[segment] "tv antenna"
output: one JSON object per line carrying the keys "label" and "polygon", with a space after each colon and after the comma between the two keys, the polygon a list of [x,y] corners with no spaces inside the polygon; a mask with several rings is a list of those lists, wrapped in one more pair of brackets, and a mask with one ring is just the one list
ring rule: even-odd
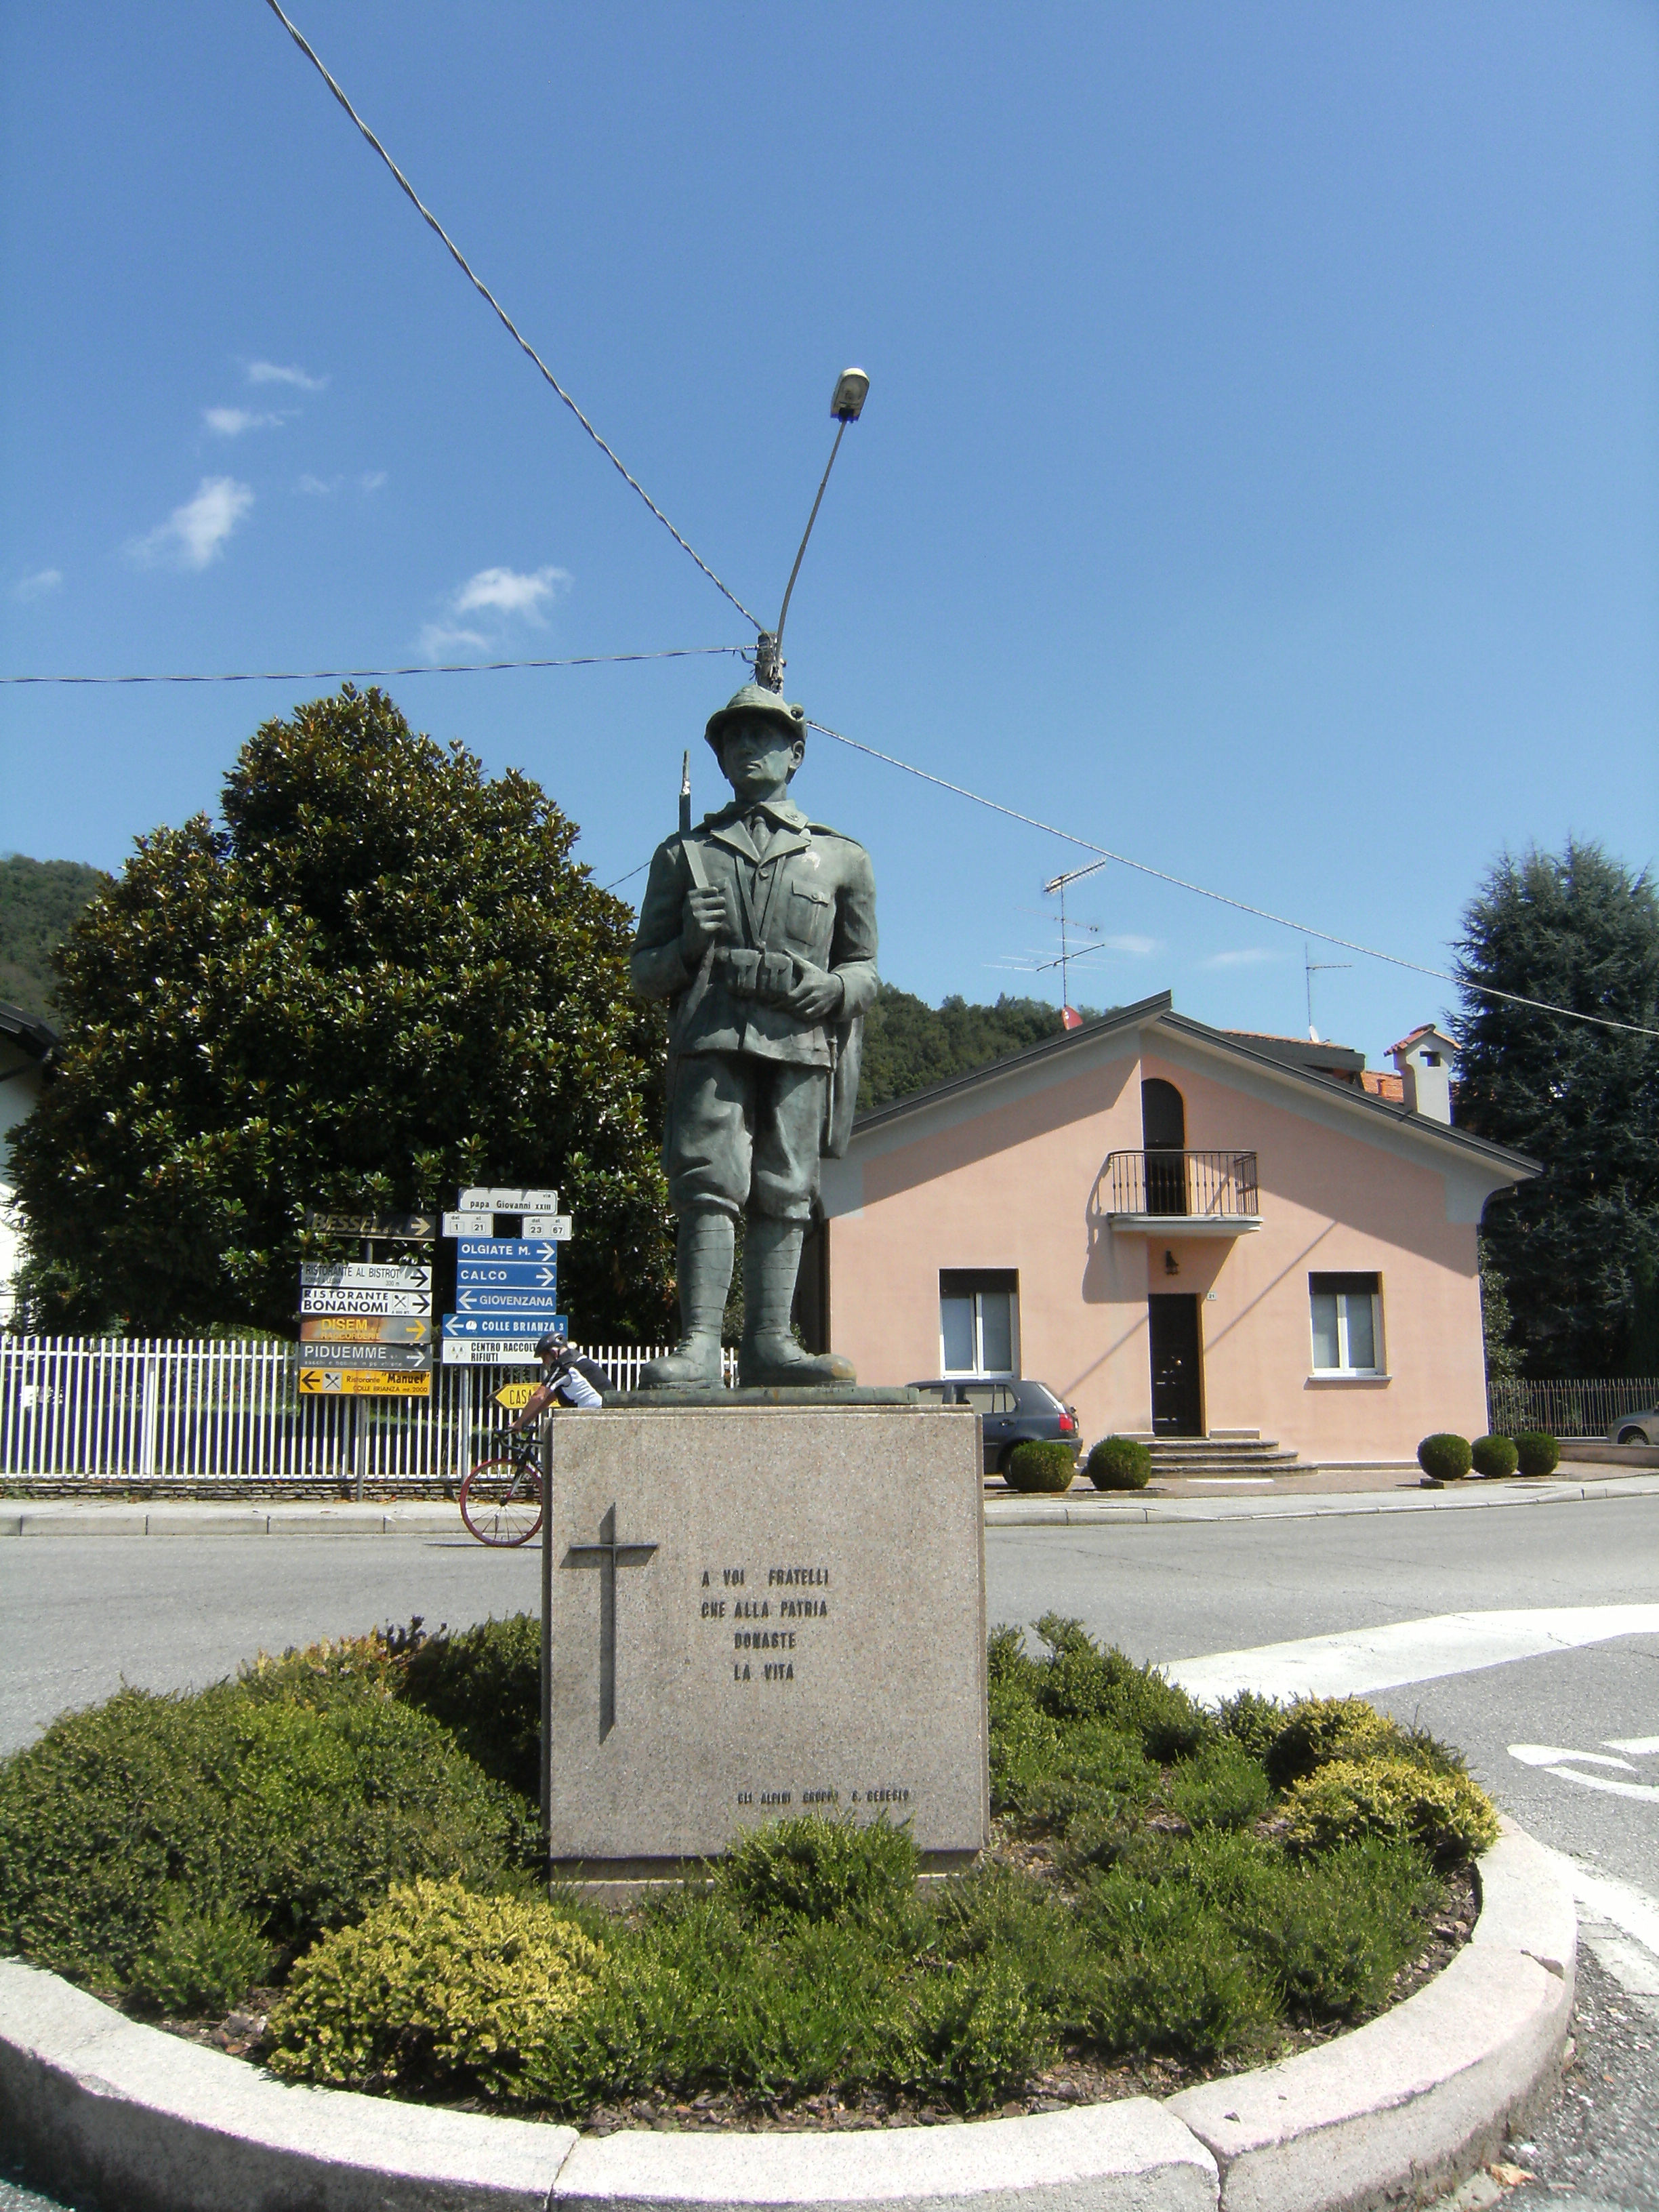
{"label": "tv antenna", "polygon": [[1315,1042],[1321,1042],[1314,1024],[1311,978],[1314,973],[1334,969],[1352,969],[1353,963],[1316,963],[1311,960],[1310,947],[1304,939],[1304,968],[1309,1040]]}
{"label": "tv antenna", "polygon": [[[1070,941],[1066,906],[1066,888],[1073,882],[1093,874],[1108,864],[1103,858],[1057,876],[1043,884],[1045,895],[1058,894],[1060,901],[1060,955],[1058,961],[1046,963],[1060,967],[1062,990],[1062,1014],[1070,1008],[1069,983],[1069,965],[1072,958],[1084,957],[1095,947],[1079,946],[1073,953]],[[1083,925],[1098,934],[1097,925]]]}

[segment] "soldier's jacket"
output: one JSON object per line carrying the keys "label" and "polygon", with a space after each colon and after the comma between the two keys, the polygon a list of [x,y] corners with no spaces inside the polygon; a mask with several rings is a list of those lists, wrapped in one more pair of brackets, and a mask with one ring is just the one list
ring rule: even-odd
{"label": "soldier's jacket", "polygon": [[[679,940],[692,875],[680,836],[665,841],[653,856],[631,959],[633,987],[643,997],[673,1001],[669,1045],[672,1053],[742,1052],[779,1061],[829,1067],[835,1060],[830,1033],[866,1010],[875,996],[877,945],[873,875],[868,854],[860,844],[781,800],[766,805],[773,836],[760,860],[737,805],[708,817],[690,835],[709,886],[726,895],[728,938],[714,949],[703,988],[682,958]],[[802,963],[836,974],[843,982],[844,1005],[825,1020],[808,1022],[789,1008],[789,992],[799,982]]]}

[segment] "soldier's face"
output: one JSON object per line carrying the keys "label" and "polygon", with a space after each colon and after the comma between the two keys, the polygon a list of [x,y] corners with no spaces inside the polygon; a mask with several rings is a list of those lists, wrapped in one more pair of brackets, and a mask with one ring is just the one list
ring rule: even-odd
{"label": "soldier's face", "polygon": [[785,790],[804,754],[804,739],[789,737],[775,721],[765,715],[745,715],[732,725],[722,737],[720,756],[723,770],[738,799],[755,799],[776,795]]}

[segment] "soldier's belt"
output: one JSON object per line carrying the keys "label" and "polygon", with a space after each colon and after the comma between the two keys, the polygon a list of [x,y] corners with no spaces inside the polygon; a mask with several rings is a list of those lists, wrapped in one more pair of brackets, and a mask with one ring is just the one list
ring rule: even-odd
{"label": "soldier's belt", "polygon": [[779,998],[787,995],[794,984],[794,962],[787,952],[769,951],[763,953],[750,948],[722,945],[715,947],[711,965],[711,974],[735,995]]}

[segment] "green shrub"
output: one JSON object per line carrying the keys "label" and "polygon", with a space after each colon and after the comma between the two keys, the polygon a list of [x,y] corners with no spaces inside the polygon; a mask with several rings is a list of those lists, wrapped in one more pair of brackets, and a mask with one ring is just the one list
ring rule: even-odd
{"label": "green shrub", "polygon": [[129,1997],[137,2007],[179,2018],[224,2013],[239,2002],[270,1970],[273,1948],[248,1914],[221,1904],[193,1911],[180,1899],[160,1922],[134,1961]]}
{"label": "green shrub", "polygon": [[894,1826],[884,1817],[868,1824],[808,1814],[771,1822],[746,1831],[734,1839],[717,1871],[716,1881],[744,1918],[753,1924],[782,1915],[811,1921],[867,1922],[901,1912],[913,1903],[920,1866],[919,1854],[907,1828]]}
{"label": "green shrub", "polygon": [[1417,1449],[1417,1460],[1424,1473],[1435,1480],[1444,1481],[1462,1479],[1470,1472],[1471,1448],[1468,1440],[1452,1432],[1439,1432],[1423,1438]]}
{"label": "green shrub", "polygon": [[1021,2087],[1058,2055],[1044,2023],[1028,2002],[1022,1978],[1008,1966],[989,1959],[946,1966],[915,1979],[891,2039],[888,2065],[896,2085],[925,2094],[941,2095],[971,2110],[985,2110]]}
{"label": "green shrub", "polygon": [[1079,1920],[1103,1959],[1091,2032],[1109,2051],[1175,2051],[1207,2057],[1246,2043],[1271,2021],[1277,2009],[1273,1984],[1228,1923],[1193,1884],[1152,1879],[1127,1863],[1096,1877],[1079,1909]]}
{"label": "green shrub", "polygon": [[1513,1440],[1516,1449],[1519,1473],[1524,1477],[1542,1477],[1553,1474],[1559,1465],[1560,1453],[1557,1439],[1547,1431],[1532,1431],[1518,1433]]}
{"label": "green shrub", "polygon": [[1027,1440],[1016,1445],[1009,1455],[1006,1472],[1010,1486],[1023,1492],[1061,1492],[1069,1489],[1075,1474],[1075,1458],[1070,1447],[1057,1441]]}
{"label": "green shrub", "polygon": [[1174,1769],[1165,1793],[1166,1803],[1194,1829],[1235,1829],[1248,1826],[1266,1811],[1272,1792],[1261,1762],[1230,1737],[1223,1736],[1200,1748],[1194,1757]]}
{"label": "green shrub", "polygon": [[1086,1470],[1097,1490],[1131,1491],[1146,1488],[1152,1472],[1152,1456],[1148,1446],[1136,1439],[1110,1435],[1096,1443],[1088,1455]]}
{"label": "green shrub", "polygon": [[325,1936],[295,1967],[286,1995],[271,2017],[270,2063],[276,2072],[348,2087],[474,2088],[487,2097],[512,2097],[521,2086],[526,2068],[592,1988],[603,1960],[600,1948],[544,1903],[474,1894],[453,1878],[396,1887],[357,1924]]}
{"label": "green shrub", "polygon": [[[395,1881],[466,1869],[483,1882],[515,1861],[532,1841],[530,1810],[462,1756],[444,1728],[352,1677],[333,1703],[295,1703],[271,1685],[222,1685],[194,1697],[159,1697],[131,1689],[94,1709],[66,1716],[0,1768],[0,1945],[95,1986],[125,1985],[169,1918],[240,1911],[272,1942],[289,1948],[360,1913]],[[333,1696],[309,1675],[306,1696]]]}
{"label": "green shrub", "polygon": [[1037,1696],[1042,1708],[1060,1722],[1100,1718],[1128,1733],[1139,1735],[1148,1756],[1163,1763],[1189,1754],[1214,1733],[1214,1722],[1187,1694],[1150,1668],[1138,1668],[1118,1650],[1097,1647],[1076,1620],[1049,1613],[1037,1622],[1037,1631],[1054,1655],[1041,1670]]}
{"label": "green shrub", "polygon": [[1505,1435],[1488,1434],[1474,1440],[1470,1449],[1474,1472],[1486,1479],[1505,1479],[1516,1474],[1518,1460],[1518,1453],[1515,1442]]}
{"label": "green shrub", "polygon": [[1276,1700],[1244,1688],[1220,1703],[1217,1716],[1221,1730],[1240,1744],[1250,1757],[1265,1763],[1270,1747],[1285,1723],[1285,1711]]}
{"label": "green shrub", "polygon": [[1408,1757],[1375,1757],[1364,1759],[1336,1759],[1293,1785],[1285,1799],[1290,1840],[1301,1850],[1321,1852],[1370,1836],[1388,1841],[1414,1843],[1441,1862],[1453,1862],[1480,1851],[1497,1839],[1497,1815],[1485,1792],[1467,1774],[1438,1772]]}
{"label": "green shrub", "polygon": [[1292,1703],[1267,1747],[1264,1761],[1271,1782],[1282,1790],[1332,1760],[1363,1759],[1395,1753],[1401,1743],[1401,1733],[1394,1721],[1359,1698],[1298,1698]]}
{"label": "green shrub", "polygon": [[523,1612],[499,1620],[493,1618],[458,1632],[421,1636],[416,1622],[398,1687],[398,1695],[445,1724],[462,1747],[484,1771],[532,1800],[539,1797],[540,1626],[536,1615]]}

